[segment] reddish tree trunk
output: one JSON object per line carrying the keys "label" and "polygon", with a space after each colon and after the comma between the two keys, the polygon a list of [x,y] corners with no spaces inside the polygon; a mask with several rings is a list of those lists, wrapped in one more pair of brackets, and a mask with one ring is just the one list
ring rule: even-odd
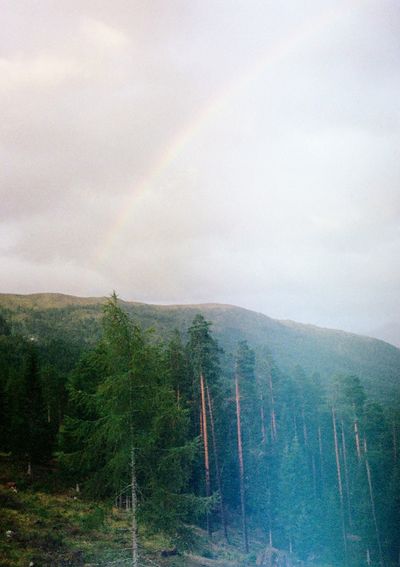
{"label": "reddish tree trunk", "polygon": [[[201,403],[201,421],[203,437],[204,456],[205,478],[206,492],[206,496],[209,497],[211,493],[210,475],[209,458],[208,438],[207,419],[206,409],[204,377],[202,373],[200,373],[200,381]],[[211,534],[211,530],[209,514],[207,514],[207,530],[210,536]]]}

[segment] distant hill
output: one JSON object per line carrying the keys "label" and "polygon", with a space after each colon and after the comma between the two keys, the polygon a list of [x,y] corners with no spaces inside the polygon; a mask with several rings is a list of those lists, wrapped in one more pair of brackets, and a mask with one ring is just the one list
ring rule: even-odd
{"label": "distant hill", "polygon": [[[298,364],[309,374],[316,372],[327,381],[336,373],[350,373],[359,375],[369,393],[378,399],[400,399],[400,349],[383,341],[337,330],[326,329],[294,322],[276,320],[262,314],[231,305],[212,304],[164,306],[122,301],[124,307],[131,316],[145,328],[154,328],[159,335],[166,336],[176,328],[185,332],[196,314],[201,312],[213,325],[213,331],[227,353],[233,352],[239,340],[246,339],[256,351],[267,348],[281,369],[289,372]],[[51,338],[67,339],[92,345],[100,335],[100,319],[105,298],[86,298],[57,294],[40,294],[26,295],[0,294],[0,309],[11,322],[15,331],[42,341]]]}

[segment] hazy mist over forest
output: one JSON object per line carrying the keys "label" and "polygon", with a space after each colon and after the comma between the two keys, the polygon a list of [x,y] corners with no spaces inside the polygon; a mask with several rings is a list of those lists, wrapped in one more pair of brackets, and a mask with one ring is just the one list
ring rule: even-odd
{"label": "hazy mist over forest", "polygon": [[216,1],[84,2],[60,0],[56,2],[3,1],[1,9],[2,25],[0,69],[1,121],[0,291],[18,293],[53,291],[83,295],[108,295],[113,288],[125,299],[157,303],[225,302],[240,305],[269,315],[382,336],[395,342],[399,304],[399,200],[400,128],[398,96],[400,89],[400,6],[395,0],[278,2],[262,1],[228,2]]}
{"label": "hazy mist over forest", "polygon": [[145,567],[391,567],[400,566],[400,218],[400,2],[391,0],[48,0],[3,0],[0,4],[0,390],[0,567],[52,566]]}

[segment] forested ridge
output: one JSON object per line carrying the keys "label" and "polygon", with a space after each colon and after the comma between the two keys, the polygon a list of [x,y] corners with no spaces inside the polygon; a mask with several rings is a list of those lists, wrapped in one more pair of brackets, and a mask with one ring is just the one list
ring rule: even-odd
{"label": "forested ridge", "polygon": [[[51,462],[62,485],[78,487],[83,498],[95,498],[124,511],[130,519],[130,547],[121,560],[141,565],[140,540],[143,529],[168,535],[176,550],[183,553],[195,544],[196,526],[206,531],[210,539],[233,540],[239,533],[246,564],[272,565],[291,564],[352,566],[371,565],[399,565],[400,490],[399,457],[400,411],[397,397],[373,396],[383,385],[365,389],[369,382],[355,373],[338,372],[328,379],[297,364],[283,369],[277,362],[270,344],[254,344],[232,331],[222,347],[213,326],[201,313],[194,313],[188,325],[171,331],[166,323],[163,333],[156,333],[131,316],[130,310],[113,295],[104,305],[100,327],[95,317],[78,317],[79,324],[71,330],[59,328],[56,310],[38,318],[35,334],[17,308],[5,307],[0,320],[0,451],[24,463],[27,475],[34,478],[36,468]],[[91,341],[84,337],[93,329]],[[310,347],[302,334],[305,350]]]}
{"label": "forested ridge", "polygon": [[[260,313],[230,305],[212,304],[190,305],[154,305],[135,302],[120,301],[120,306],[145,330],[151,328],[160,339],[167,340],[174,329],[178,329],[184,338],[195,314],[201,314],[212,323],[213,333],[226,353],[234,352],[239,341],[246,340],[260,357],[267,348],[281,371],[292,373],[294,366],[300,365],[307,374],[319,373],[328,386],[333,376],[338,373],[358,375],[369,396],[387,402],[400,394],[399,372],[400,364],[400,349],[383,341],[346,332],[286,321],[276,320]],[[0,294],[0,310],[11,324],[14,332],[50,345],[63,343],[64,349],[78,353],[84,347],[93,347],[100,338],[102,311],[105,298],[86,298],[58,294],[45,293],[28,295]]]}

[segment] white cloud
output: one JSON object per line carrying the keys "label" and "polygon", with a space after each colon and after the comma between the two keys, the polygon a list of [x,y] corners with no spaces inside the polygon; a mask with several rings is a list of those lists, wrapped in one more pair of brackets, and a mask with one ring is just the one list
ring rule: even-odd
{"label": "white cloud", "polygon": [[82,24],[83,35],[87,37],[89,41],[93,42],[96,47],[113,50],[119,50],[129,48],[130,41],[126,34],[119,30],[103,22],[93,19],[85,19]]}
{"label": "white cloud", "polygon": [[0,59],[0,89],[4,92],[20,89],[30,89],[39,87],[47,89],[52,87],[61,85],[80,73],[80,67],[76,60],[56,57],[49,54],[44,55],[31,58]]}

